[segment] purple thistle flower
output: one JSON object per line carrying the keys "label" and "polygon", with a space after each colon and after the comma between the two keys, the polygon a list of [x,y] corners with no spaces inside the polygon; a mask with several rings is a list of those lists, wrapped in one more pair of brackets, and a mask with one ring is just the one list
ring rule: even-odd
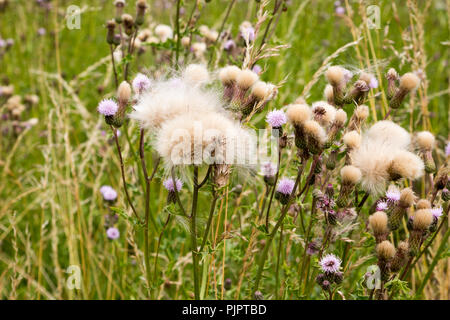
{"label": "purple thistle flower", "polygon": [[107,229],[106,233],[108,238],[112,240],[115,240],[119,238],[120,234],[120,233],[118,229],[114,227],[111,227]]}
{"label": "purple thistle flower", "polygon": [[378,87],[378,80],[374,77],[373,76],[370,80],[369,84],[368,84],[370,88],[372,88],[373,89]]}
{"label": "purple thistle flower", "polygon": [[118,111],[118,107],[117,103],[113,100],[111,99],[105,99],[101,101],[98,106],[97,109],[99,113],[105,116],[112,116]]}
{"label": "purple thistle flower", "polygon": [[255,29],[252,27],[246,27],[248,28],[244,28],[241,30],[241,34],[244,39],[248,39],[249,42],[254,41],[255,37]]}
{"label": "purple thistle flower", "polygon": [[278,192],[285,195],[289,195],[292,193],[295,183],[293,180],[286,178],[284,178],[280,180],[280,181],[277,188],[277,192]]}
{"label": "purple thistle flower", "polygon": [[258,64],[255,64],[253,68],[252,69],[253,72],[259,75],[262,71],[261,65],[260,67]]}
{"label": "purple thistle flower", "polygon": [[379,201],[376,206],[376,210],[379,211],[384,211],[388,209],[388,203],[385,201]]}
{"label": "purple thistle flower", "polygon": [[343,15],[345,12],[345,8],[341,6],[339,6],[335,8],[335,13],[338,15]]}
{"label": "purple thistle flower", "polygon": [[350,71],[346,69],[344,69],[344,79],[345,83],[347,83],[353,78],[354,74]]}
{"label": "purple thistle flower", "polygon": [[287,119],[285,113],[281,110],[273,110],[267,114],[266,121],[266,122],[270,124],[272,128],[278,128],[280,127],[287,122]]}
{"label": "purple thistle flower", "polygon": [[396,202],[400,200],[400,191],[396,188],[389,188],[386,192],[386,198],[391,202]]}
{"label": "purple thistle flower", "polygon": [[448,142],[445,148],[445,155],[448,156],[450,155],[450,142]]}
{"label": "purple thistle flower", "polygon": [[151,84],[151,81],[146,75],[139,73],[134,79],[132,83],[133,88],[136,93],[141,94],[150,88]]}
{"label": "purple thistle flower", "polygon": [[[175,191],[173,179],[171,178],[167,179],[163,182],[163,185],[168,191],[173,192]],[[175,179],[175,183],[177,191],[180,191],[182,187],[183,184],[181,180],[177,178]]]}
{"label": "purple thistle flower", "polygon": [[228,51],[232,49],[236,46],[234,41],[231,39],[227,40],[224,44],[224,46],[223,46],[226,51]]}
{"label": "purple thistle flower", "polygon": [[0,48],[6,47],[6,41],[5,40],[0,38]]}
{"label": "purple thistle flower", "polygon": [[100,191],[105,201],[112,201],[116,200],[117,196],[117,192],[110,186],[107,185],[100,187]]}
{"label": "purple thistle flower", "polygon": [[40,27],[37,31],[38,35],[43,36],[46,34],[46,29],[41,27],[41,29]]}
{"label": "purple thistle flower", "polygon": [[431,212],[432,214],[435,219],[439,219],[442,216],[443,212],[443,208],[441,207],[435,207],[431,209]]}
{"label": "purple thistle flower", "polygon": [[339,271],[341,263],[341,260],[333,254],[328,254],[321,259],[319,263],[323,272],[328,273],[335,273]]}
{"label": "purple thistle flower", "polygon": [[276,175],[277,170],[277,166],[271,162],[266,162],[261,165],[261,169],[262,173],[265,177],[272,177]]}
{"label": "purple thistle flower", "polygon": [[308,245],[306,251],[306,252],[308,255],[312,255],[317,254],[319,250],[319,246],[318,245],[315,241],[311,241]]}

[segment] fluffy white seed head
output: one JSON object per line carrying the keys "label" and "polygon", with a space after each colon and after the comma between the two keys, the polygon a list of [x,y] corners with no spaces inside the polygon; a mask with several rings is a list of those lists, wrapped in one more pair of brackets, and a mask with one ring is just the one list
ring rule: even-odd
{"label": "fluffy white seed head", "polygon": [[173,78],[165,81],[154,81],[150,90],[139,97],[138,103],[133,107],[134,111],[130,113],[129,117],[138,121],[143,128],[151,129],[152,132],[159,128],[164,122],[181,114],[194,113],[208,113],[222,110],[222,106],[220,98],[216,92],[198,87],[179,78]]}
{"label": "fluffy white seed head", "polygon": [[311,110],[308,105],[304,104],[292,104],[288,106],[287,112],[287,116],[290,122],[294,125],[301,125],[311,118]]}
{"label": "fluffy white seed head", "polygon": [[347,114],[344,110],[340,109],[336,111],[335,120],[336,125],[340,126],[338,127],[343,127],[345,124],[347,120]]}
{"label": "fluffy white seed head", "polygon": [[335,118],[336,113],[336,109],[325,101],[319,101],[312,104],[312,111],[314,119],[318,122],[323,126],[327,127],[331,125],[333,122]]}
{"label": "fluffy white seed head", "polygon": [[401,176],[401,177],[414,180],[421,177],[424,172],[424,164],[421,158],[414,154],[408,151],[400,150],[395,153],[390,165],[389,170],[390,174],[396,176]]}
{"label": "fluffy white seed head", "polygon": [[240,71],[237,76],[236,80],[237,84],[241,89],[246,90],[252,86],[257,80],[258,82],[258,75],[252,71],[248,69],[244,69],[246,70],[240,70]]}
{"label": "fluffy white seed head", "polygon": [[154,142],[155,148],[163,159],[165,164],[170,167],[176,165],[210,163],[245,164],[248,147],[247,143],[251,142],[249,133],[242,129],[238,123],[219,113],[207,113],[183,114],[165,122],[161,127]]}
{"label": "fluffy white seed head", "polygon": [[330,66],[325,73],[325,75],[329,83],[333,86],[337,86],[343,83],[344,79],[345,69],[339,66]]}
{"label": "fluffy white seed head", "polygon": [[432,206],[431,205],[430,201],[426,199],[421,199],[417,202],[416,207],[418,209],[431,209]]}
{"label": "fluffy white seed head", "polygon": [[357,106],[354,112],[355,117],[359,120],[362,121],[363,121],[368,118],[369,114],[369,108],[365,105],[360,105],[358,106]]}
{"label": "fluffy white seed head", "polygon": [[404,129],[391,121],[385,120],[376,122],[368,131],[367,135],[370,140],[386,144],[399,149],[405,149],[409,147],[411,140],[410,134]]}
{"label": "fluffy white seed head", "polygon": [[431,224],[433,221],[433,217],[432,213],[430,209],[422,209],[415,211],[413,215],[413,227],[414,229],[423,230],[427,229]]}
{"label": "fluffy white seed head", "polygon": [[395,149],[384,143],[373,142],[370,140],[364,139],[359,148],[354,149],[350,154],[351,163],[360,169],[362,173],[361,185],[364,190],[369,192],[374,195],[379,195],[385,191],[389,176],[388,170],[390,162],[391,162],[393,153],[395,153]]}
{"label": "fluffy white seed head", "polygon": [[400,85],[399,83],[400,88],[405,90],[410,91],[415,89],[419,86],[420,82],[420,80],[418,76],[416,74],[412,73],[405,73],[400,79]]}
{"label": "fluffy white seed head", "polygon": [[327,100],[328,101],[332,101],[334,99],[333,88],[330,84],[327,84],[324,90],[324,95]]}
{"label": "fluffy white seed head", "polygon": [[401,190],[399,203],[402,207],[407,208],[411,207],[414,203],[416,200],[416,196],[411,188],[405,188]]}
{"label": "fluffy white seed head", "polygon": [[378,211],[369,216],[369,227],[371,228],[375,235],[379,235],[384,234],[389,231],[388,230],[388,218],[385,212],[382,211]]}
{"label": "fluffy white seed head", "polygon": [[362,174],[361,173],[360,169],[357,168],[351,165],[347,165],[342,168],[340,173],[341,173],[342,182],[346,184],[356,185],[361,179]]}
{"label": "fluffy white seed head", "polygon": [[232,65],[234,66],[227,66],[223,68],[219,71],[219,78],[224,85],[225,83],[225,85],[230,83],[236,81],[237,78],[241,70],[241,69],[236,66]]}
{"label": "fluffy white seed head", "polygon": [[317,121],[313,120],[309,120],[305,122],[304,121],[304,126],[305,134],[309,137],[311,137],[321,145],[325,143],[327,139],[327,136],[325,131],[323,128]]}
{"label": "fluffy white seed head", "polygon": [[119,86],[118,88],[117,97],[120,102],[127,103],[131,97],[132,91],[131,87],[129,83],[125,81],[123,81]]}
{"label": "fluffy white seed head", "polygon": [[393,258],[395,256],[396,250],[394,246],[390,241],[386,240],[383,241],[377,245],[376,250],[377,254],[379,258],[385,260],[389,260]]}
{"label": "fluffy white seed head", "polygon": [[361,135],[356,131],[354,130],[347,133],[343,136],[343,141],[347,148],[352,150],[360,147],[361,143]]}
{"label": "fluffy white seed head", "polygon": [[435,138],[433,134],[428,131],[422,131],[417,134],[417,143],[420,149],[425,150],[431,150],[433,147],[435,143]]}
{"label": "fluffy white seed head", "polygon": [[201,85],[207,83],[209,80],[209,73],[207,69],[204,65],[198,64],[189,64],[184,71],[182,76],[185,81],[192,84],[197,85]]}
{"label": "fluffy white seed head", "polygon": [[257,81],[251,88],[251,92],[253,96],[254,96],[259,100],[265,100],[270,94],[270,89],[268,85],[265,82],[261,81]]}
{"label": "fluffy white seed head", "polygon": [[165,42],[167,39],[171,39],[173,36],[173,31],[171,27],[167,25],[162,24],[155,26],[155,33],[161,41],[161,42]]}

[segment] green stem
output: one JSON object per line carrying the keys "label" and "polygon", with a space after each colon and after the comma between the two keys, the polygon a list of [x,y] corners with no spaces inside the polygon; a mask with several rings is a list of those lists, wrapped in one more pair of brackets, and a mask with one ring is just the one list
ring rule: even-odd
{"label": "green stem", "polygon": [[277,223],[272,231],[269,236],[264,247],[262,254],[259,261],[257,273],[254,284],[253,293],[254,293],[258,290],[265,262],[267,258],[268,251],[272,242],[286,215],[290,206],[295,198],[296,191],[302,175],[303,166],[298,169],[298,172],[294,187],[288,202],[282,209],[280,217]]}
{"label": "green stem", "polygon": [[180,8],[181,0],[177,0],[176,13],[176,31],[177,37],[176,50],[175,69],[176,70],[180,69],[179,68],[178,66],[179,56],[179,52],[181,40],[180,33],[180,25],[179,20],[180,20],[179,16],[180,12]]}
{"label": "green stem", "polygon": [[194,278],[194,288],[195,298],[197,301],[200,297],[200,291],[198,269],[197,243],[196,220],[197,209],[198,197],[198,166],[194,166],[194,175],[193,180],[194,188],[193,195],[192,208],[190,217],[191,223],[191,244]]}
{"label": "green stem", "polygon": [[447,245],[447,241],[450,235],[450,229],[447,229],[446,233],[444,235],[440,245],[434,258],[431,264],[428,269],[428,270],[416,292],[416,297],[420,296],[423,290],[431,275],[443,252]]}

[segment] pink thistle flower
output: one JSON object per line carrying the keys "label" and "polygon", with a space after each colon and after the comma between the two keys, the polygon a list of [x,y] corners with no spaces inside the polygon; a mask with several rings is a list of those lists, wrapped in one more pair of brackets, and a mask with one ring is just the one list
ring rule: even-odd
{"label": "pink thistle flower", "polygon": [[441,207],[435,207],[431,209],[431,212],[432,214],[435,219],[439,219],[442,216],[443,212],[443,208]]}
{"label": "pink thistle flower", "polygon": [[255,37],[255,29],[252,27],[242,28],[241,33],[242,37],[247,40],[247,38],[249,42],[254,41]]}
{"label": "pink thistle flower", "polygon": [[115,115],[118,110],[118,106],[116,102],[114,100],[110,99],[105,99],[101,101],[98,106],[97,109],[99,113],[105,116],[111,116]]}
{"label": "pink thistle flower", "polygon": [[277,188],[277,192],[278,192],[284,195],[289,195],[292,193],[295,183],[293,180],[286,178],[284,178],[280,180],[280,181]]}
{"label": "pink thistle flower", "polygon": [[278,128],[280,127],[287,122],[287,119],[285,113],[281,110],[273,110],[267,114],[266,121],[266,122],[270,124],[272,128]]}
{"label": "pink thistle flower", "polygon": [[345,8],[341,6],[337,6],[339,7],[336,7],[335,12],[337,15],[341,15],[345,14]]}
{"label": "pink thistle flower", "polygon": [[116,200],[117,196],[117,192],[110,186],[107,185],[100,187],[100,191],[105,201],[112,201]]}
{"label": "pink thistle flower", "polygon": [[390,188],[386,191],[386,195],[385,193],[387,199],[392,202],[396,202],[400,200],[400,191],[396,188]]}
{"label": "pink thistle flower", "polygon": [[227,40],[224,44],[224,46],[223,46],[226,51],[228,51],[232,49],[236,46],[235,42],[231,39],[229,40]]}
{"label": "pink thistle flower", "polygon": [[262,173],[265,177],[272,177],[276,175],[277,170],[277,166],[271,162],[265,162],[265,163],[261,165],[261,169]]}
{"label": "pink thistle flower", "polygon": [[370,80],[369,84],[368,85],[369,87],[373,89],[378,87],[378,80],[374,77],[373,76]]}
{"label": "pink thistle flower", "polygon": [[136,93],[141,94],[149,89],[151,85],[151,81],[146,75],[139,73],[134,79],[132,83],[133,88]]}
{"label": "pink thistle flower", "polygon": [[450,142],[448,142],[445,148],[445,152],[446,156],[449,156],[450,154]]}
{"label": "pink thistle flower", "polygon": [[261,65],[260,67],[258,64],[255,64],[253,68],[252,69],[253,72],[259,75],[262,71]]}
{"label": "pink thistle flower", "polygon": [[341,260],[333,254],[328,254],[321,259],[319,263],[323,272],[328,273],[336,273],[340,270]]}
{"label": "pink thistle flower", "polygon": [[108,238],[112,240],[115,240],[119,238],[120,234],[120,233],[118,229],[114,227],[111,227],[107,229],[106,233]]}
{"label": "pink thistle flower", "polygon": [[168,178],[170,179],[166,179],[163,183],[163,185],[169,192],[173,192],[175,191],[175,187],[176,185],[176,190],[179,191],[181,190],[183,184],[181,180],[177,178],[175,180],[175,186],[172,178]]}
{"label": "pink thistle flower", "polygon": [[376,206],[376,210],[379,211],[384,211],[388,209],[388,203],[384,201],[379,201]]}

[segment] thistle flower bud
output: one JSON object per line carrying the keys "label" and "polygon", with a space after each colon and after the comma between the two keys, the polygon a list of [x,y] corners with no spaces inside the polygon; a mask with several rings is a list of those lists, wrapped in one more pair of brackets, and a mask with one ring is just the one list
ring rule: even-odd
{"label": "thistle flower bud", "polygon": [[335,149],[331,151],[327,159],[326,166],[327,169],[330,170],[334,170],[336,166],[338,152],[339,151]]}
{"label": "thistle flower bud", "polygon": [[389,231],[388,228],[388,218],[385,212],[381,211],[377,211],[369,217],[369,226],[372,230],[374,234],[377,243],[379,243],[385,240],[387,236]]}
{"label": "thistle flower bud", "polygon": [[395,109],[399,108],[400,106],[407,94],[418,87],[420,83],[420,80],[417,75],[416,75],[412,73],[405,73],[400,79],[400,83],[399,87],[394,94],[391,99],[389,105],[390,108]]}
{"label": "thistle flower bud", "polygon": [[396,252],[394,258],[392,259],[391,266],[391,270],[392,272],[396,272],[400,271],[403,266],[406,265],[408,258],[409,247],[408,242],[404,241],[403,241],[398,244]]}
{"label": "thistle flower bud", "polygon": [[353,103],[359,104],[363,103],[367,96],[367,94],[370,89],[370,88],[366,81],[360,79],[355,82],[352,89],[348,92],[344,98],[344,102],[347,104]]}
{"label": "thistle flower bud", "polygon": [[264,300],[264,297],[261,291],[257,290],[259,291],[255,291],[254,295],[254,299],[257,300]]}
{"label": "thistle flower bud", "polygon": [[115,16],[115,21],[119,24],[121,24],[123,19],[122,17],[123,13],[123,11],[125,4],[125,0],[116,0],[114,3],[116,9]]}
{"label": "thistle flower bud", "polygon": [[386,78],[388,81],[387,96],[388,100],[392,99],[396,92],[398,90],[396,86],[396,82],[399,78],[399,76],[395,69],[394,68],[390,68],[387,73],[386,76]]}
{"label": "thistle flower bud", "polygon": [[347,207],[349,200],[349,196],[354,187],[361,179],[362,175],[360,169],[350,165],[344,166],[341,170],[341,177],[342,183],[339,196],[336,203],[339,207]]}
{"label": "thistle flower bud", "polygon": [[110,44],[114,44],[115,29],[116,25],[115,21],[113,20],[111,20],[107,22],[107,43]]}
{"label": "thistle flower bud", "polygon": [[141,26],[145,21],[145,13],[148,7],[148,6],[145,0],[138,0],[136,4],[136,22],[135,20],[136,25]]}
{"label": "thistle flower bud", "polygon": [[450,190],[446,188],[444,188],[441,193],[441,196],[442,200],[446,202],[450,200]]}
{"label": "thistle flower bud", "polygon": [[125,32],[128,36],[131,36],[133,32],[134,22],[133,17],[129,14],[123,14],[122,17],[122,21],[124,26]]}
{"label": "thistle flower bud", "polygon": [[438,171],[435,178],[434,185],[435,190],[440,190],[445,188],[449,189],[448,185],[450,180],[449,174],[450,176],[450,166],[446,165],[443,165]]}
{"label": "thistle flower bud", "polygon": [[273,186],[275,182],[275,178],[277,171],[277,166],[271,162],[267,162],[261,165],[261,171],[264,178],[265,183],[266,183],[271,186]]}

